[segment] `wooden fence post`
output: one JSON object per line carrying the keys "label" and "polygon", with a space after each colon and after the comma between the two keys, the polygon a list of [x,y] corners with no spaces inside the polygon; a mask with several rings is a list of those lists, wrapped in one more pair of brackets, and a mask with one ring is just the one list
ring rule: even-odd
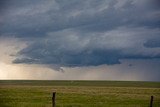
{"label": "wooden fence post", "polygon": [[56,103],[55,105],[55,98],[56,92],[53,92],[52,99],[52,107],[55,107]]}
{"label": "wooden fence post", "polygon": [[150,105],[150,107],[153,107],[153,96],[151,96]]}

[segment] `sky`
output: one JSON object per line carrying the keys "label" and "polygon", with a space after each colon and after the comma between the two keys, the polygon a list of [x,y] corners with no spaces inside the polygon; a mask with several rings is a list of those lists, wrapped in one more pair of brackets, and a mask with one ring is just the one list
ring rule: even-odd
{"label": "sky", "polygon": [[134,81],[160,81],[160,0],[0,0],[0,79],[20,79],[43,80],[111,80]]}

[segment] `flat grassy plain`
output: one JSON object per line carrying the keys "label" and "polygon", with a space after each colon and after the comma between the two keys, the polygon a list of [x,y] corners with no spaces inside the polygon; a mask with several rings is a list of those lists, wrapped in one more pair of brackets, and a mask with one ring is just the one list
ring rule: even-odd
{"label": "flat grassy plain", "polygon": [[17,80],[12,81],[10,80],[1,80],[0,83],[0,107],[52,107],[52,92],[56,92],[56,107],[149,107],[150,100],[150,96],[153,95],[154,96],[153,107],[160,107],[160,82],[147,82],[119,81],[47,81]]}

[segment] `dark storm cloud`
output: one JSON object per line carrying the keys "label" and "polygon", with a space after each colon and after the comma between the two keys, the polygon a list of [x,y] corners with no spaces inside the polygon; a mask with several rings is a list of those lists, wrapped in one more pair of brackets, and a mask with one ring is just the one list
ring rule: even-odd
{"label": "dark storm cloud", "polygon": [[155,9],[147,3],[145,2],[140,3],[135,1],[129,0],[128,1],[124,0],[119,1],[115,0],[100,0],[102,1],[96,0],[89,0],[81,2],[82,1],[74,0],[67,1],[59,0],[56,1],[52,0],[42,0],[38,1],[36,0],[32,1],[28,0],[27,1],[21,0],[11,0],[7,2],[10,7],[5,9],[6,14],[2,17],[3,21],[2,24],[5,26],[1,26],[1,30],[0,31],[4,33],[11,33],[15,32],[20,34],[19,36],[27,37],[30,36],[45,36],[45,33],[51,31],[56,31],[65,29],[78,27],[80,31],[92,31],[90,32],[97,31],[104,31],[113,29],[123,25],[124,26],[132,25],[133,26],[146,26],[155,27],[160,26],[158,23],[159,21],[159,11],[155,11]]}
{"label": "dark storm cloud", "polygon": [[[55,64],[61,66],[88,66],[92,65],[93,66],[105,64],[118,64],[120,63],[119,59],[133,58],[134,59],[141,59],[160,58],[160,49],[149,49],[145,47],[143,43],[148,39],[153,38],[149,36],[152,34],[155,35],[154,38],[160,33],[158,30],[149,30],[137,28],[133,30],[133,27],[132,29],[124,28],[120,28],[115,30],[109,31],[102,33],[82,33],[83,32],[79,33],[77,31],[73,30],[66,30],[57,32],[53,32],[48,34],[47,38],[41,38],[37,40],[36,40],[26,48],[22,50],[18,53],[19,58],[21,59],[17,58],[14,62],[15,63],[27,63],[48,64]],[[21,56],[23,57],[25,58],[21,58]]]}
{"label": "dark storm cloud", "polygon": [[145,44],[144,42],[144,46],[151,48],[159,48],[160,46],[160,38],[156,38],[154,39],[148,40]]}
{"label": "dark storm cloud", "polygon": [[157,1],[147,0],[89,0],[82,1],[78,0],[68,0],[70,1],[62,0],[9,0],[3,4],[9,5],[7,7],[3,6],[3,16],[0,16],[0,36],[9,35],[7,36],[13,35],[12,36],[21,38],[21,40],[28,41],[28,46],[17,53],[17,59],[14,60],[13,63],[27,63],[50,64],[54,64],[60,66],[87,66],[107,64],[120,64],[120,59],[131,58],[137,59],[138,58],[160,58],[160,52],[159,44],[160,32],[160,9],[156,4]]}

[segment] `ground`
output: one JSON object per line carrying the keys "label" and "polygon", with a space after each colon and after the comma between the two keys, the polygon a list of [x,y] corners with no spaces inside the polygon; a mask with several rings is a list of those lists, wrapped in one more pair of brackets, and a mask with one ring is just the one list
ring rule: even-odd
{"label": "ground", "polygon": [[26,81],[22,80],[16,81],[2,81],[1,79],[0,84],[0,107],[52,107],[52,92],[56,92],[56,107],[149,107],[150,102],[150,98],[152,95],[154,96],[153,107],[160,107],[160,82],[146,82],[116,81],[30,81]]}

